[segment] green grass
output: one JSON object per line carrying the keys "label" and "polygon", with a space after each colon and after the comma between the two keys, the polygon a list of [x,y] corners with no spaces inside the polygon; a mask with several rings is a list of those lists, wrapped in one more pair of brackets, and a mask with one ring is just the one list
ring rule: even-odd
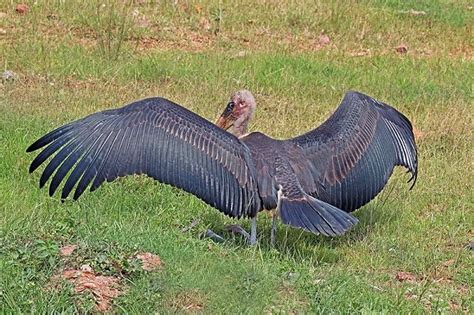
{"label": "green grass", "polygon": [[[398,1],[307,1],[305,10],[292,2],[253,5],[251,1],[239,2],[157,2],[99,7],[98,3],[45,1],[30,4],[30,12],[23,16],[15,14],[13,1],[0,1],[0,27],[7,32],[0,36],[0,59],[3,70],[13,70],[20,78],[0,84],[0,311],[4,313],[94,312],[91,295],[76,295],[68,284],[55,289],[50,278],[64,269],[88,264],[100,274],[119,276],[126,287],[125,293],[113,301],[113,311],[126,313],[153,312],[258,313],[375,313],[472,312],[473,258],[466,245],[474,241],[473,149],[473,44],[472,40],[473,12],[468,1],[439,1]],[[259,106],[251,128],[281,139],[293,136],[319,125],[334,109],[347,89],[361,90],[402,110],[423,134],[418,140],[420,165],[418,184],[409,192],[403,172],[398,169],[383,192],[368,205],[354,213],[361,222],[346,235],[333,239],[314,236],[279,224],[276,249],[269,246],[270,220],[263,212],[259,217],[259,246],[249,247],[237,237],[219,245],[198,237],[207,227],[221,233],[225,224],[235,222],[186,193],[143,177],[124,178],[83,196],[80,201],[63,203],[38,188],[39,173],[28,175],[27,170],[33,156],[24,152],[27,146],[52,128],[98,110],[116,107],[146,96],[161,95],[173,100],[212,120],[220,113],[231,92],[244,87],[254,92]],[[160,255],[165,265],[159,272],[145,272],[128,258],[143,250]],[[77,243],[80,248],[69,258],[59,257],[60,246]],[[416,276],[415,282],[398,282],[395,275],[403,270]],[[318,36],[323,32],[331,38],[330,45],[318,47]],[[201,222],[189,233],[180,232],[198,216]],[[393,48],[403,43],[408,46],[407,54],[397,54]],[[417,17],[404,12],[413,9],[427,12]],[[359,57],[352,56],[361,50],[368,53]],[[139,24],[145,15],[148,27]],[[203,18],[211,27],[203,27]]]}

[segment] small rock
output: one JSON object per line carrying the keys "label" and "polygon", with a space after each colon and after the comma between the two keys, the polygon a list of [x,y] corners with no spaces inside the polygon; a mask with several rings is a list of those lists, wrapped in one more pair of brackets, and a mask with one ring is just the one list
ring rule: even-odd
{"label": "small rock", "polygon": [[19,14],[21,15],[26,14],[29,10],[29,6],[27,4],[21,3],[23,4],[18,4],[16,7],[15,11]]}
{"label": "small rock", "polygon": [[425,15],[426,15],[426,12],[424,11],[419,11],[412,9],[408,10],[405,10],[407,11],[403,10],[397,12],[404,14],[409,14],[414,16]]}
{"label": "small rock", "polygon": [[422,54],[427,56],[431,56],[433,53],[434,52],[430,49],[424,49],[426,50],[422,50],[421,53]]}
{"label": "small rock", "polygon": [[321,34],[318,39],[318,43],[323,46],[328,45],[331,41],[328,35],[324,34]]}
{"label": "small rock", "polygon": [[353,52],[350,53],[350,56],[354,57],[358,57],[365,56],[370,54],[370,50],[366,49],[366,50],[357,51]]}
{"label": "small rock", "polygon": [[236,58],[241,58],[246,56],[247,54],[247,52],[245,51],[241,51],[237,52],[234,56]]}
{"label": "small rock", "polygon": [[7,31],[5,29],[1,28],[0,29],[0,35],[6,35],[7,33]]}
{"label": "small rock", "polygon": [[82,272],[91,273],[93,272],[91,266],[89,264],[85,264],[80,267],[80,268]]}
{"label": "small rock", "polygon": [[3,82],[12,82],[18,79],[18,75],[14,72],[10,70],[6,70],[2,73],[1,77]]}
{"label": "small rock", "polygon": [[7,17],[7,13],[3,12],[0,12],[0,19],[6,18]]}
{"label": "small rock", "polygon": [[402,44],[400,45],[395,48],[396,52],[402,54],[406,54],[408,50],[408,47],[406,45]]}

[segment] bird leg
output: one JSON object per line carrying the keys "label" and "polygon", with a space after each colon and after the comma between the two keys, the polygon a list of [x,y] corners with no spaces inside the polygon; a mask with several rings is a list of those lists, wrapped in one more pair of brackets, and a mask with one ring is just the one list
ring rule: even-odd
{"label": "bird leg", "polygon": [[254,245],[256,245],[257,241],[257,218],[256,216],[252,218],[251,223],[251,230],[249,244],[253,246]]}
{"label": "bird leg", "polygon": [[270,243],[271,247],[274,247],[275,243],[276,233],[276,218],[277,214],[275,210],[272,214],[272,221],[271,234]]}

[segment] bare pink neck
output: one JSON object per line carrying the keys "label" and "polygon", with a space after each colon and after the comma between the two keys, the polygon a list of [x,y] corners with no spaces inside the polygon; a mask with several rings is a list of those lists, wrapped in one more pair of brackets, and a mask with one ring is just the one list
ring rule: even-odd
{"label": "bare pink neck", "polygon": [[247,132],[249,120],[247,119],[246,119],[239,124],[234,124],[232,132],[235,136],[239,138],[245,135]]}

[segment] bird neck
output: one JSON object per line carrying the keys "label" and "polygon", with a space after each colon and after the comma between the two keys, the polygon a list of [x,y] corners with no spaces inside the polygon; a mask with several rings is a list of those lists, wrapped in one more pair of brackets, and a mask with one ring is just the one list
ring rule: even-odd
{"label": "bird neck", "polygon": [[246,134],[247,134],[248,125],[249,121],[250,120],[246,119],[241,122],[238,122],[233,125],[233,132],[232,132],[235,136],[239,138]]}

